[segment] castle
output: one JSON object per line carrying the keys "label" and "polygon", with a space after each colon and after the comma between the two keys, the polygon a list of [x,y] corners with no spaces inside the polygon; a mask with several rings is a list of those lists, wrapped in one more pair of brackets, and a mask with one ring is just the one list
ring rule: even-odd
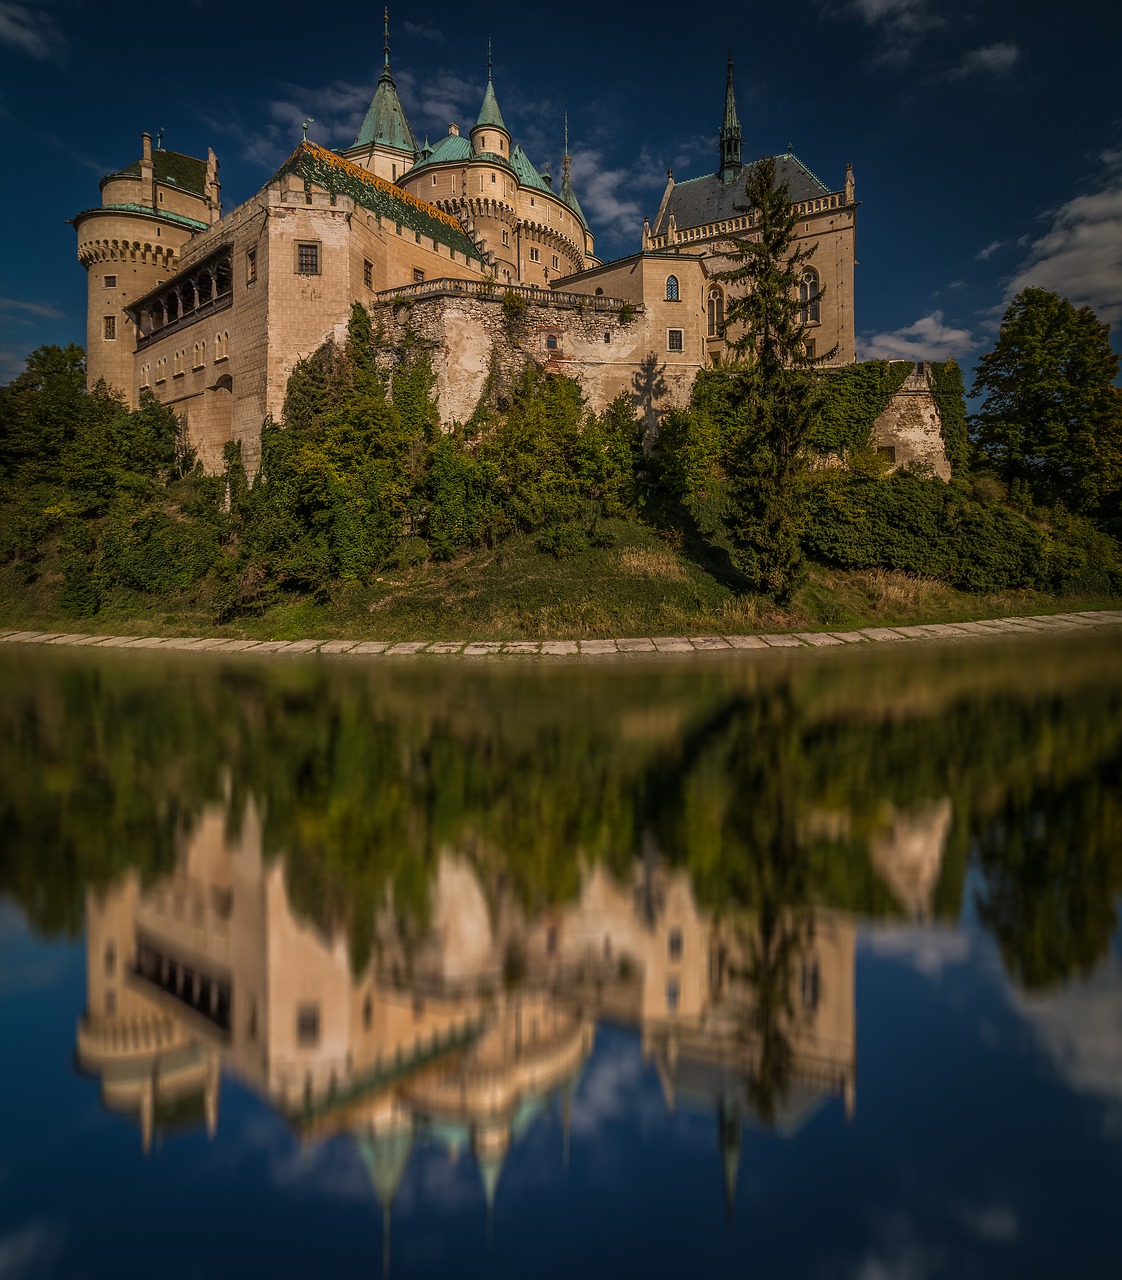
{"label": "castle", "polygon": [[[102,378],[135,405],[146,390],[176,411],[205,469],[219,471],[226,442],[238,441],[251,474],[259,465],[261,423],[281,414],[288,377],[297,361],[342,332],[356,300],[371,309],[392,346],[408,331],[432,349],[442,419],[466,421],[486,388],[530,361],[579,379],[594,410],[626,392],[651,424],[671,405],[685,403],[698,369],[721,361],[728,349],[725,285],[715,277],[727,263],[730,233],[750,233],[753,215],[743,206],[745,167],[730,59],[716,171],[677,183],[671,173],[654,221],[644,220],[638,253],[603,264],[572,183],[567,124],[560,186],[515,143],[499,109],[490,62],[481,110],[466,137],[454,122],[436,145],[418,144],[399,97],[391,69],[387,12],[383,69],[354,145],[336,152],[303,140],[264,188],[224,215],[215,153],[202,160],[164,149],[145,133],[140,159],[101,180],[101,205],[75,215],[79,258],[88,273],[87,357],[90,386]],[[855,360],[853,289],[856,210],[852,167],[836,190],[823,183],[789,150],[775,161],[799,211],[799,247],[816,247],[799,286],[814,349],[839,365]]]}

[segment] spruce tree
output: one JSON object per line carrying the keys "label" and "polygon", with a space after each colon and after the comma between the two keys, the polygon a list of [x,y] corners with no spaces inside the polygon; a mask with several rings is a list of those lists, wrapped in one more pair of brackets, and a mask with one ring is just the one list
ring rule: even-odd
{"label": "spruce tree", "polygon": [[832,357],[836,348],[816,358],[807,354],[807,324],[799,294],[804,268],[815,249],[795,247],[798,215],[785,182],[776,187],[775,159],[763,158],[750,167],[744,188],[750,217],[748,230],[731,236],[730,267],[715,278],[733,287],[724,325],[737,359],[730,372],[735,384],[732,430],[727,438],[725,464],[728,482],[730,524],[738,567],[763,591],[785,604],[803,579],[804,561],[801,546],[806,448],[820,399],[813,372],[814,366]]}

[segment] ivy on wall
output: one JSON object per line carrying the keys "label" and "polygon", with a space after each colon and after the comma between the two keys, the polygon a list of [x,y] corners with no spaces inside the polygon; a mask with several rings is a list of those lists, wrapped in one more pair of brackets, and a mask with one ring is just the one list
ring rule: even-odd
{"label": "ivy on wall", "polygon": [[951,468],[952,478],[961,480],[968,470],[969,456],[964,384],[960,367],[953,358],[945,362],[932,364],[929,379],[929,384],[939,414],[945,451]]}
{"label": "ivy on wall", "polygon": [[914,368],[912,362],[873,360],[825,371],[822,381],[823,399],[817,422],[809,440],[810,447],[821,454],[848,454],[867,447],[875,421],[888,405]]}

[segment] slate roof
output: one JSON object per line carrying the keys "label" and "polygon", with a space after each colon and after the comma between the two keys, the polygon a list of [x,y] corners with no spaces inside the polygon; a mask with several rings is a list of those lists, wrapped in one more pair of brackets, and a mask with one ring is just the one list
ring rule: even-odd
{"label": "slate roof", "polygon": [[348,195],[363,207],[390,221],[398,223],[468,257],[481,260],[480,254],[458,220],[408,193],[391,183],[359,167],[337,154],[306,141],[301,143],[275,175],[272,182],[291,174],[336,194]]}
{"label": "slate roof", "polygon": [[[733,218],[742,213],[746,202],[744,182],[750,167],[746,165],[739,180],[726,183],[716,174],[675,183],[659,223],[651,229],[654,234],[665,234],[671,214],[675,219],[677,228],[681,230]],[[831,194],[829,190],[796,156],[789,154],[775,157],[777,189],[787,180],[792,201],[798,203]]]}
{"label": "slate roof", "polygon": [[[153,175],[157,181],[177,186],[195,195],[205,196],[207,162],[200,159],[160,148],[152,150]],[[103,183],[114,177],[140,177],[142,162],[138,159],[117,173],[108,175],[103,179]]]}

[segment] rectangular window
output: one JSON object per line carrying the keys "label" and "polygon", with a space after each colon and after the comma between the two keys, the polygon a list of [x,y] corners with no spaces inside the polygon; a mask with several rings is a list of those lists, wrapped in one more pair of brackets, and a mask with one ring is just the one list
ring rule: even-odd
{"label": "rectangular window", "polygon": [[104,287],[112,289],[117,288],[117,276],[113,274],[104,276]]}
{"label": "rectangular window", "polygon": [[373,266],[372,262],[364,259],[363,270],[364,285],[368,288],[372,288],[373,276]]}
{"label": "rectangular window", "polygon": [[438,182],[438,176],[434,173],[432,176],[432,186],[436,186]]}
{"label": "rectangular window", "polygon": [[540,250],[535,247],[531,247],[529,251],[529,258],[531,262],[540,262]]}
{"label": "rectangular window", "polygon": [[320,1035],[320,1012],[318,1004],[301,1004],[297,1010],[297,1021],[296,1025],[297,1041],[301,1047],[313,1047],[318,1044]]}
{"label": "rectangular window", "polygon": [[299,242],[296,246],[296,273],[303,275],[320,275],[320,246],[318,242]]}
{"label": "rectangular window", "polygon": [[425,278],[425,274],[423,270],[418,268],[414,268],[413,273],[413,279],[415,283],[419,283],[423,282]]}
{"label": "rectangular window", "polygon": [[116,325],[116,316],[106,316],[104,319],[104,326],[103,333],[104,339],[108,341],[115,340],[117,336]]}
{"label": "rectangular window", "polygon": [[667,331],[668,335],[667,350],[674,352],[681,352],[684,350],[683,335],[683,329],[670,329]]}
{"label": "rectangular window", "polygon": [[257,253],[255,249],[247,250],[246,259],[246,281],[247,285],[251,285],[255,283],[257,279]]}
{"label": "rectangular window", "polygon": [[554,269],[559,269],[559,259],[557,255],[552,255],[552,265]]}
{"label": "rectangular window", "polygon": [[816,344],[815,340],[806,340],[804,343],[806,355],[811,358],[815,358]]}

